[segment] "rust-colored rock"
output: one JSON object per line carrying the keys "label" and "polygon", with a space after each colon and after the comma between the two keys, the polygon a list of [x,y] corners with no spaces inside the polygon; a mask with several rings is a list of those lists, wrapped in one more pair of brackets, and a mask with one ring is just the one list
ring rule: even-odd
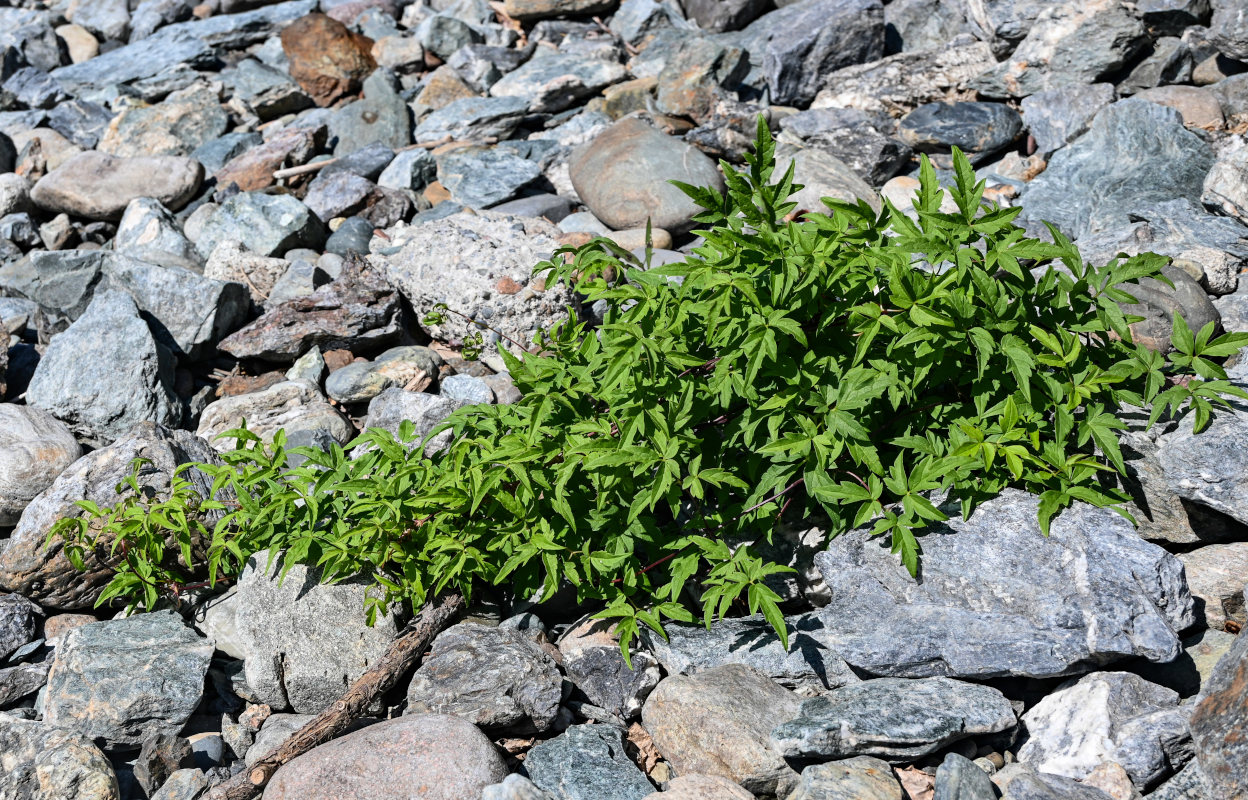
{"label": "rust-colored rock", "polygon": [[1231,648],[1219,661],[1203,690],[1205,695],[1192,714],[1190,725],[1197,759],[1211,789],[1212,796],[1223,798],[1240,798],[1248,796],[1248,636],[1241,634]]}
{"label": "rust-colored rock", "polygon": [[279,371],[270,371],[257,376],[237,375],[232,375],[222,380],[216,388],[216,396],[220,398],[241,395],[261,391],[279,383],[285,382],[287,379],[284,373]]}
{"label": "rust-colored rock", "polygon": [[250,324],[220,342],[219,349],[238,358],[253,358],[282,363],[291,363],[315,345],[323,349],[346,348],[356,351],[375,350],[397,341],[400,335],[402,310],[399,293],[363,261],[348,261],[340,278],[310,294],[280,304]]}
{"label": "rust-colored rock", "polygon": [[281,32],[282,47],[289,60],[291,76],[319,107],[327,107],[346,95],[358,92],[362,82],[377,67],[371,53],[373,43],[371,39],[351,32],[343,23],[328,16],[314,13],[297,20]]}
{"label": "rust-colored rock", "polygon": [[354,362],[356,358],[350,350],[344,349],[327,350],[323,354],[323,358],[326,364],[327,370],[331,373]]}
{"label": "rust-colored rock", "polygon": [[240,154],[226,163],[215,175],[219,186],[224,187],[235,182],[241,191],[256,191],[272,185],[275,181],[273,174],[277,169],[305,164],[324,144],[326,133],[325,127],[314,128],[284,128],[263,143]]}

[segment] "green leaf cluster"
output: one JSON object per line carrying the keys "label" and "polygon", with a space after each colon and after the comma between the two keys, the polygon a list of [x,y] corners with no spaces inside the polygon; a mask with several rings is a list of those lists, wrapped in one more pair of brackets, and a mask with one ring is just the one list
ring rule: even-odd
{"label": "green leaf cluster", "polygon": [[[727,191],[681,186],[700,205],[701,244],[687,261],[655,268],[604,239],[560,251],[539,267],[549,281],[572,281],[588,302],[605,301],[611,311],[596,331],[573,318],[538,336],[529,354],[499,349],[523,398],[515,404],[462,407],[421,443],[407,424],[398,437],[373,429],[343,449],[286,451],[280,436],[268,447],[246,430],[232,431],[239,444],[214,471],[217,489],[238,499],[205,536],[209,579],[237,574],[247,555],[268,548],[284,551],[287,562],[319,565],[328,581],[365,571],[378,583],[370,615],[398,601],[419,608],[432,593],[499,587],[519,597],[549,597],[565,585],[615,623],[624,653],[643,625],[661,633],[666,621],[760,612],[786,637],[774,574],[791,570],[738,543],[766,541],[781,519],[820,518],[830,537],[860,525],[885,539],[912,575],[919,566],[921,529],[948,516],[932,499],[938,491],[961,503],[963,514],[1009,485],[1040,495],[1040,527],[1075,499],[1120,510],[1127,496],[1100,478],[1125,469],[1115,433],[1123,406],[1153,407],[1153,417],[1191,407],[1201,429],[1224,394],[1246,397],[1215,362],[1248,342],[1248,333],[1213,337],[1210,326],[1194,334],[1175,316],[1176,354],[1168,359],[1131,341],[1130,287],[1144,277],[1158,277],[1166,259],[1149,253],[1093,267],[1056,228],[1051,243],[1029,238],[1013,223],[1019,211],[987,204],[967,158],[955,152],[954,212],[941,212],[943,190],[926,158],[912,211],[826,200],[830,213],[795,218],[793,171],[774,175],[774,144],[761,121],[755,148],[741,171],[724,162]],[[139,550],[161,537],[135,533],[162,526],[185,497],[176,495],[142,523],[124,502],[95,527]],[[122,560],[109,596],[140,590],[144,561]],[[445,429],[454,440],[443,453],[425,458],[423,446]]]}

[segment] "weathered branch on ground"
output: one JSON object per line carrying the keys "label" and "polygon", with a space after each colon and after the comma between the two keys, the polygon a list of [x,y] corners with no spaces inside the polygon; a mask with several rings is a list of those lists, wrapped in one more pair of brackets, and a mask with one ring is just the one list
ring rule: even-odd
{"label": "weathered branch on ground", "polygon": [[249,800],[258,794],[282,765],[348,731],[353,722],[364,715],[373,701],[392,688],[414,665],[436,635],[448,626],[464,608],[464,597],[455,593],[442,596],[430,602],[390,646],[379,662],[354,682],[338,700],[297,731],[272,754],[259,761],[250,768],[215,786],[204,796],[204,800]]}

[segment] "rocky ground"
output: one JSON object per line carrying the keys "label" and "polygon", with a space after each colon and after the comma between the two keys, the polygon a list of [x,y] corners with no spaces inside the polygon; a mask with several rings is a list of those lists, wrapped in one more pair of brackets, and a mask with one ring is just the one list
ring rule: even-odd
{"label": "rocky ground", "polygon": [[[440,301],[519,339],[556,320],[576,297],[529,274],[555,247],[605,234],[629,249],[642,246],[648,217],[661,260],[690,249],[692,205],[666,179],[722,186],[716,159],[739,160],[762,113],[778,136],[782,163],[796,162],[803,209],[818,211],[820,196],[909,203],[919,152],[947,169],[952,145],[968,151],[996,202],[1021,206],[1030,231],[1056,221],[1091,260],[1150,249],[1173,257],[1175,288],[1149,287],[1136,336],[1166,350],[1170,315],[1248,330],[1248,289],[1237,282],[1248,255],[1248,7],[1242,1],[838,0],[288,0],[0,0],[0,418],[0,798],[189,800],[267,754],[380,658],[405,621],[395,616],[365,627],[362,584],[321,585],[299,567],[279,586],[261,554],[228,592],[127,619],[92,607],[108,574],[74,571],[45,533],[83,497],[107,506],[135,456],[149,459],[140,480],[158,494],[179,464],[214,458],[212,436],[243,420],[263,436],[283,427],[296,444],[323,445],[411,418],[423,434],[462,403],[513,402],[518,394],[495,354],[473,363],[459,356],[469,323],[422,329],[417,321]],[[496,800],[789,799],[1237,800],[1248,796],[1248,640],[1241,635],[1248,567],[1248,407],[1238,406],[1196,438],[1188,422],[1124,432],[1141,528],[1109,512],[1076,506],[1040,537],[1033,497],[1013,491],[924,538],[924,575],[916,583],[858,531],[815,553],[818,530],[786,530],[781,551],[800,571],[784,585],[794,637],[787,652],[760,618],[733,619],[645,640],[626,669],[612,636],[568,602],[482,604],[438,638],[418,669],[348,734],[284,766],[263,794],[268,799],[412,797]],[[1248,387],[1248,365],[1231,370]]]}

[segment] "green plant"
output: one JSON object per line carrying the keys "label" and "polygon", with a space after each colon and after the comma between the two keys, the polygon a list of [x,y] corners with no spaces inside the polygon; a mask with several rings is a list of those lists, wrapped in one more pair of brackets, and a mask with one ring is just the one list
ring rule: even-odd
{"label": "green plant", "polygon": [[[574,281],[589,301],[606,300],[611,310],[598,332],[572,319],[537,337],[534,355],[501,354],[524,398],[515,405],[462,407],[438,429],[454,431],[450,449],[430,459],[412,453],[410,424],[396,437],[373,429],[345,448],[297,450],[307,461],[291,469],[281,435],[268,447],[247,430],[231,431],[238,444],[211,473],[217,490],[237,498],[209,534],[181,524],[167,502],[144,524],[176,529],[184,545],[205,534],[209,580],[238,573],[247,555],[266,548],[285,551],[286,563],[315,563],[329,580],[369,571],[382,591],[369,603],[370,616],[397,600],[419,608],[431,594],[506,583],[518,596],[551,595],[564,581],[617,625],[624,654],[642,624],[661,632],[664,620],[690,621],[698,604],[704,621],[737,610],[762,613],[784,638],[780,599],[766,578],[789,569],[732,542],[765,539],[778,519],[823,516],[829,536],[870,524],[914,574],[921,550],[914,532],[945,517],[928,495],[946,489],[969,511],[1009,484],[1040,495],[1040,527],[1074,499],[1113,508],[1127,497],[1097,477],[1125,469],[1115,434],[1122,405],[1193,409],[1199,429],[1225,393],[1248,398],[1210,358],[1229,355],[1248,340],[1248,333],[1210,339],[1212,327],[1193,335],[1176,315],[1173,336],[1180,353],[1169,360],[1130,341],[1127,284],[1157,273],[1167,260],[1152,253],[1093,267],[1052,227],[1053,244],[1028,238],[1012,223],[1019,210],[990,206],[966,158],[955,152],[955,213],[940,213],[942,189],[925,158],[913,220],[898,209],[827,201],[833,213],[792,220],[793,171],[773,182],[773,143],[761,121],[755,150],[742,173],[724,163],[727,192],[681,186],[701,206],[702,244],[687,262],[652,269],[604,239],[562,252],[539,268],[551,280]],[[142,549],[155,541],[124,503],[97,527]],[[108,592],[150,598],[141,563],[127,558]],[[177,585],[189,577],[172,568],[158,577]],[[53,533],[68,535],[87,528],[66,520]]]}

